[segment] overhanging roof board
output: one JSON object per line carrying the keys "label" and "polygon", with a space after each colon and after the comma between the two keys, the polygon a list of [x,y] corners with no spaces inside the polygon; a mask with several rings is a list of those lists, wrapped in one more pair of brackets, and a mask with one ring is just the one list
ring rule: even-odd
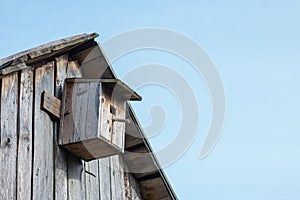
{"label": "overhanging roof board", "polygon": [[68,82],[78,82],[82,83],[91,82],[100,82],[104,87],[108,88],[108,89],[116,92],[116,94],[119,94],[125,99],[133,101],[141,101],[142,99],[142,97],[134,91],[128,86],[125,83],[118,79],[93,79],[75,78],[65,80]]}
{"label": "overhanging roof board", "polygon": [[0,75],[3,76],[10,73],[26,68],[26,65],[29,65],[40,60],[45,60],[50,57],[60,54],[62,54],[73,49],[78,46],[89,41],[94,40],[94,38],[98,37],[98,33],[94,33],[90,34],[84,34],[71,37],[55,41],[21,52],[0,60]]}
{"label": "overhanging roof board", "polygon": [[[98,52],[94,52],[96,57],[102,57],[101,61],[99,59],[92,65],[96,65],[96,68],[92,68],[93,70],[97,69],[97,62],[105,62],[106,70],[109,73],[97,73],[95,70],[91,73],[83,72],[87,74],[85,77],[83,73],[83,78],[104,78],[117,79],[116,75],[106,57],[100,44],[96,46],[94,39],[99,36],[96,32],[91,34],[83,34],[59,40],[42,45],[38,47],[27,50],[8,57],[0,60],[0,78],[11,73],[21,70],[41,61],[49,59],[62,54],[68,53],[79,47],[84,46],[79,51],[83,51],[88,48],[97,48]],[[146,176],[134,174],[142,187],[143,199],[158,199],[162,191],[166,191],[168,192],[168,197],[165,199],[178,199],[161,167],[149,143],[133,110],[132,106],[128,102],[128,114],[134,126],[127,131],[138,131],[135,133],[127,136],[138,142],[136,144],[132,143],[127,149],[134,149],[135,146],[144,147],[149,154],[154,166],[156,166],[156,172],[146,174]],[[147,184],[152,182],[164,184],[158,188],[154,186],[152,187]],[[91,45],[83,46],[89,42],[93,42]],[[89,61],[85,60],[86,63],[82,63],[84,67]],[[139,138],[130,136],[136,134]],[[132,97],[139,99],[139,96]],[[93,61],[93,58],[88,59]],[[132,163],[126,163],[129,165]],[[164,190],[160,187],[164,187]],[[92,77],[89,75],[92,74]]]}

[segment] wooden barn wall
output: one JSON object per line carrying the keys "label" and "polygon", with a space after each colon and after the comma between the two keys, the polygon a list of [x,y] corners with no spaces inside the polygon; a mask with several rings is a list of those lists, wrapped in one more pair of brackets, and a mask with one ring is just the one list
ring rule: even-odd
{"label": "wooden barn wall", "polygon": [[81,77],[79,65],[77,61],[69,61],[68,55],[64,55],[42,66],[33,68],[29,67],[24,70],[2,78],[1,82],[0,123],[0,146],[0,195],[1,199],[10,199],[39,200],[43,199],[70,200],[97,200],[116,199],[120,200],[125,199],[141,199],[141,195],[139,185],[133,176],[126,172],[127,167],[123,160],[122,156],[114,156],[89,162],[85,162],[67,153],[57,145],[57,139],[59,127],[59,121],[52,118],[45,112],[40,109],[41,95],[44,90],[61,99],[64,78]]}

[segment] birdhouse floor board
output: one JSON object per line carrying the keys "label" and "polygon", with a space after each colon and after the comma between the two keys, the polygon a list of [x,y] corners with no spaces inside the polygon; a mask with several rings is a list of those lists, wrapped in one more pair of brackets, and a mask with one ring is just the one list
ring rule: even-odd
{"label": "birdhouse floor board", "polygon": [[103,158],[121,153],[121,149],[120,149],[113,145],[109,144],[105,141],[101,139],[97,138],[97,139],[88,140],[69,144],[62,147],[66,149],[74,155],[85,160],[86,161],[95,160],[93,159]]}

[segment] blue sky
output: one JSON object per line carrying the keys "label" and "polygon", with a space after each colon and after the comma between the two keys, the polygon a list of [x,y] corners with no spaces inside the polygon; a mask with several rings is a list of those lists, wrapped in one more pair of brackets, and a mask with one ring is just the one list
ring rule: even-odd
{"label": "blue sky", "polygon": [[[222,78],[226,94],[226,119],[222,137],[213,152],[205,160],[198,160],[199,151],[211,117],[211,106],[209,94],[201,77],[196,75],[188,64],[173,55],[153,50],[137,52],[124,56],[112,64],[120,77],[136,66],[151,62],[166,64],[184,76],[191,84],[199,102],[199,127],[197,137],[188,151],[177,161],[165,169],[169,179],[180,199],[202,199],[215,200],[224,199],[237,200],[242,199],[271,200],[300,199],[300,82],[300,57],[300,1],[261,1],[257,0],[247,1],[204,1],[200,0],[178,1],[113,1],[109,2],[91,1],[17,1],[11,0],[0,3],[0,25],[1,29],[0,46],[0,58],[56,39],[87,32],[98,32],[100,36],[97,41],[102,42],[118,33],[137,28],[148,27],[159,27],[175,30],[190,37],[205,49],[214,62]],[[152,146],[156,149],[162,148],[169,143],[176,134],[180,120],[180,110],[172,95],[157,86],[141,88],[138,92],[144,97],[144,102],[133,104],[143,125],[149,124],[151,120],[147,114],[152,105],[157,104],[164,105],[167,116],[166,124],[156,137],[151,138]],[[157,98],[157,94],[161,94],[161,98]]]}

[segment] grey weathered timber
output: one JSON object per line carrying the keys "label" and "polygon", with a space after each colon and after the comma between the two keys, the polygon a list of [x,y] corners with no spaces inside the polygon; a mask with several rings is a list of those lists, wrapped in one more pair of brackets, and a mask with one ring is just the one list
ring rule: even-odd
{"label": "grey weathered timber", "polygon": [[65,85],[65,89],[62,101],[62,108],[59,144],[61,145],[71,153],[87,161],[112,155],[124,152],[125,126],[126,101],[132,99],[137,100],[141,99],[140,96],[119,80],[113,79],[67,79]]}
{"label": "grey weathered timber", "polygon": [[130,194],[129,192],[130,197],[127,199],[138,200],[142,200],[141,194],[141,190],[139,184],[132,174],[128,173],[127,173],[129,185],[129,190]]}
{"label": "grey weathered timber", "polygon": [[148,152],[148,151],[147,147],[143,145],[129,151],[126,151],[124,155],[124,158],[128,165],[130,172],[135,173],[136,178],[137,177],[140,177],[145,175],[150,174],[156,171],[157,167],[153,161],[152,153]]}
{"label": "grey weathered timber", "polygon": [[[112,143],[113,144],[117,146],[124,152],[125,138],[125,123],[120,121],[113,120],[112,123],[111,139]],[[114,106],[115,110],[115,114],[113,114],[112,118],[121,119],[125,119],[126,106],[126,102],[122,101],[116,94],[112,96],[112,105],[110,106]]]}
{"label": "grey weathered timber", "polygon": [[110,163],[110,157],[106,158],[99,159],[99,174],[100,192],[100,199],[103,200],[110,200],[111,198],[111,188]]}
{"label": "grey weathered timber", "polygon": [[31,200],[31,181],[32,173],[31,175],[32,169],[32,153],[33,149],[32,145],[33,137],[32,139],[33,133],[32,129],[33,105],[33,89],[34,85],[33,74],[33,68],[25,68],[21,73],[20,81],[19,112],[19,128],[18,151],[17,184],[17,199]]}
{"label": "grey weathered timber", "polygon": [[16,180],[17,176],[16,172],[17,160],[17,123],[18,97],[18,75],[19,74],[15,73],[2,79],[1,98],[1,142],[0,157],[0,184],[1,186],[0,191],[0,195],[1,199],[16,199]]}
{"label": "grey weathered timber", "polygon": [[[85,198],[85,190],[86,192],[85,185],[85,171],[84,167],[85,167],[84,161],[83,161],[79,158],[68,154],[68,168],[67,172],[68,182],[68,199],[71,200],[84,200]],[[68,63],[66,71],[67,71],[67,78],[70,78],[81,77],[81,75],[78,62],[72,62],[72,61]]]}
{"label": "grey weathered timber", "polygon": [[124,172],[122,164],[119,155],[115,155],[110,157],[111,175],[111,199],[114,200],[125,200],[125,189],[124,176]]}
{"label": "grey weathered timber", "polygon": [[80,52],[72,56],[75,60],[78,60],[81,65],[81,67],[82,77],[89,78],[99,79],[102,78],[110,78],[115,77],[112,71],[108,69],[108,62],[103,53],[99,45],[95,45]]}
{"label": "grey weathered timber", "polygon": [[25,62],[28,66],[33,63],[45,60],[60,54],[63,54],[81,45],[82,44],[92,40],[99,35],[95,33],[90,34],[84,34],[59,40],[45,44],[35,48],[24,51],[19,53],[0,60],[0,76],[4,76],[9,74],[23,69],[26,67]]}
{"label": "grey weathered timber", "polygon": [[126,199],[137,200],[141,200],[141,191],[138,182],[130,172],[126,163],[123,157],[123,156],[120,155],[119,158],[119,164],[123,171],[124,186],[125,198]]}
{"label": "grey weathered timber", "polygon": [[44,91],[42,92],[41,109],[43,110],[53,116],[53,117],[60,118],[60,115],[61,101],[53,95],[47,92],[48,91]]}
{"label": "grey weathered timber", "polygon": [[144,137],[143,133],[137,128],[139,127],[138,123],[132,113],[131,108],[129,103],[127,102],[126,108],[127,106],[126,113],[126,119],[130,119],[130,123],[126,123],[125,130],[126,134],[125,141],[125,148],[127,148],[144,143]]}
{"label": "grey weathered timber", "polygon": [[72,154],[68,154],[68,199],[73,200],[85,200],[85,190],[86,192],[85,185],[85,175],[84,162],[80,159],[71,155]]}
{"label": "grey weathered timber", "polygon": [[[139,100],[141,97],[134,92],[130,92],[127,86],[118,80],[100,45],[97,45],[94,39],[98,34],[85,34],[56,41],[0,60],[0,108],[0,199],[37,199],[74,200],[97,199],[105,200],[114,199],[176,199],[176,196],[158,163],[145,135],[131,106],[127,103],[126,114],[124,118],[123,105],[116,103],[116,94],[125,99]],[[107,130],[106,137],[113,147],[121,143],[122,137],[114,134],[125,128],[122,145],[124,149],[124,138],[125,134],[125,150],[136,154],[123,154],[119,151],[119,155],[86,162],[70,154],[63,148],[58,145],[60,141],[58,136],[60,123],[58,106],[52,108],[52,100],[62,100],[62,96],[66,78],[76,78],[89,82],[88,89],[93,91],[85,99],[79,98],[82,103],[79,107],[86,105],[86,109],[71,117],[79,122],[86,121],[85,127],[69,126],[66,130],[75,128],[85,130],[86,134],[82,138],[89,139],[97,130]],[[94,109],[98,102],[101,106],[103,90],[94,89],[101,85],[94,84],[100,80],[109,92],[113,91],[114,95],[108,94],[103,103],[105,112],[104,116],[99,110]],[[92,156],[89,148],[95,148],[99,141],[87,140],[78,143],[74,148],[86,148],[85,155]],[[41,102],[41,95],[44,90],[48,95],[47,106]],[[108,144],[104,142],[101,150],[108,149]],[[146,170],[142,173],[131,173],[140,170]],[[49,116],[50,112],[55,113],[56,117]],[[68,99],[71,93],[63,97]],[[99,118],[107,122],[103,124]],[[81,137],[78,133],[74,138]],[[76,99],[71,103],[76,105]]]}
{"label": "grey weathered timber", "polygon": [[[68,158],[67,153],[64,149],[59,148],[58,144],[59,122],[56,121],[54,125],[54,150],[55,184],[55,200],[67,200],[68,196],[67,195],[68,190],[67,171]],[[68,62],[68,55],[64,55],[57,58],[56,59],[56,65],[55,86],[55,96],[59,99],[61,100],[62,96],[64,81],[66,79],[67,73],[66,73]]]}
{"label": "grey weathered timber", "polygon": [[112,126],[111,115],[110,109],[111,101],[110,97],[107,92],[105,92],[102,90],[101,102],[100,107],[100,111],[99,119],[102,119],[100,120],[99,121],[98,128],[98,132],[101,133],[102,137],[108,141],[111,141],[112,137],[111,139],[112,133],[111,135],[112,130]]}
{"label": "grey weathered timber", "polygon": [[67,78],[76,78],[81,77],[81,71],[80,66],[78,62],[79,61],[71,61],[68,63],[67,70]]}
{"label": "grey weathered timber", "polygon": [[95,161],[86,162],[85,164],[86,188],[86,200],[99,200],[100,198],[100,190],[99,179],[99,175],[98,160],[93,160]]}
{"label": "grey weathered timber", "polygon": [[164,187],[164,183],[162,179],[159,177],[156,178],[147,180],[145,180],[140,182],[140,185],[142,189],[143,197],[144,198],[151,200],[163,199],[166,200],[171,200],[171,198],[167,192],[166,188]]}
{"label": "grey weathered timber", "polygon": [[97,82],[93,82],[95,83],[89,83],[89,90],[90,92],[88,96],[88,101],[86,102],[87,106],[86,124],[85,128],[85,132],[86,134],[84,139],[88,140],[89,139],[94,139],[94,138],[97,133],[97,126],[99,118],[98,103],[100,101],[99,98],[101,94],[101,91],[99,91],[100,84]]}
{"label": "grey weathered timber", "polygon": [[50,93],[54,94],[54,62],[51,62],[41,67],[35,69],[35,94],[34,103],[35,101],[34,110],[34,142],[33,181],[32,189],[33,193],[32,200],[49,199],[53,199],[54,177],[53,154],[53,122],[47,113],[40,109],[41,103],[41,96],[43,91],[47,91]]}

